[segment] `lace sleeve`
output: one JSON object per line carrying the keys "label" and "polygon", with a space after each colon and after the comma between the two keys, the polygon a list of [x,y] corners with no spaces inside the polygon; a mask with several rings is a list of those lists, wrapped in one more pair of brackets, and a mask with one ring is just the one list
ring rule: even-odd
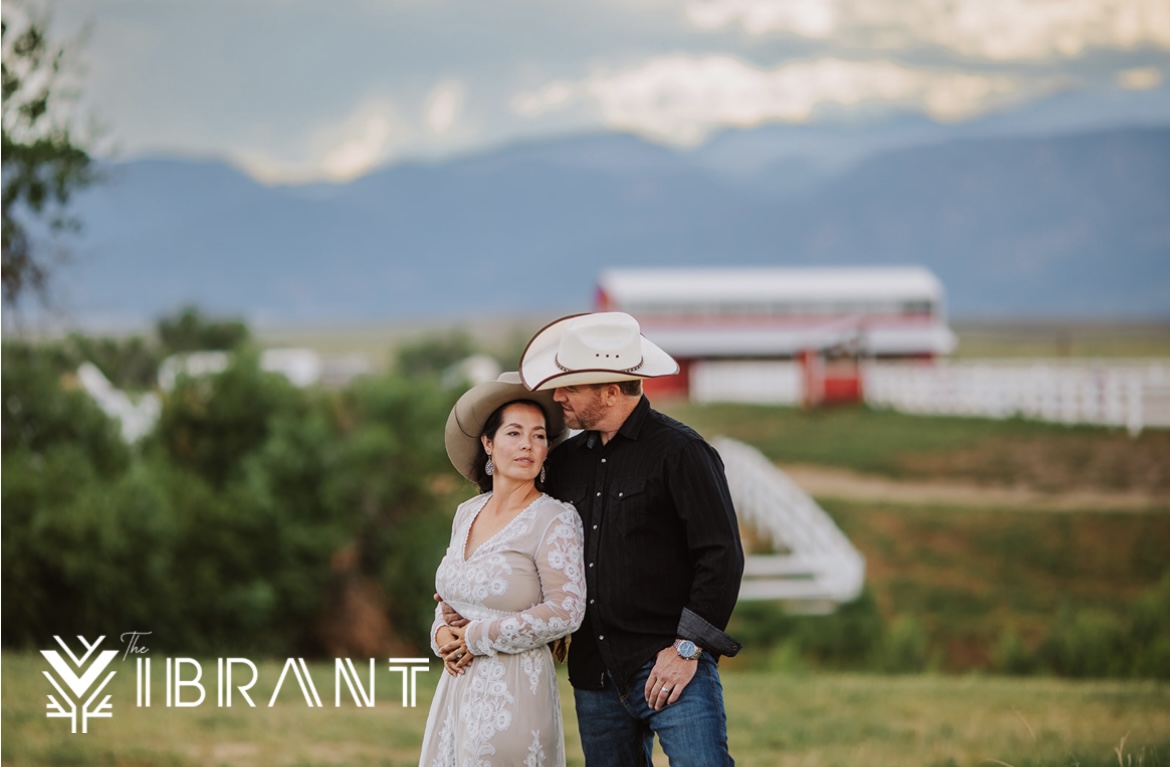
{"label": "lace sleeve", "polygon": [[[479,496],[463,503],[458,506],[452,521],[451,536],[447,550],[447,554],[453,550],[457,543],[460,525],[472,504]],[[440,654],[436,636],[438,629],[446,623],[442,613],[442,605],[436,603],[434,620],[430,629],[429,638],[431,649],[437,658]],[[437,592],[439,589],[437,581],[435,587]]]}
{"label": "lace sleeve", "polygon": [[585,611],[585,581],[583,563],[583,529],[579,514],[569,504],[560,504],[564,509],[550,523],[542,536],[535,562],[540,580],[543,601],[526,610],[490,620],[475,620],[468,624],[465,636],[469,649],[475,655],[493,655],[497,653],[518,653],[550,642],[573,632],[581,625]]}
{"label": "lace sleeve", "polygon": [[446,623],[442,615],[442,606],[436,603],[435,613],[435,617],[430,630],[430,644],[433,654],[437,657],[440,655],[439,650],[439,646],[436,639],[437,631]]}

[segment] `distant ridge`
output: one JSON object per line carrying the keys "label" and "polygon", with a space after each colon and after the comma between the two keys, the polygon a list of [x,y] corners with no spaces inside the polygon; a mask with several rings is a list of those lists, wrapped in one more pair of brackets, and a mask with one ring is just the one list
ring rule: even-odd
{"label": "distant ridge", "polygon": [[[1170,126],[1119,128],[1067,135],[964,138],[871,151],[839,167],[770,146],[783,137],[740,133],[734,164],[711,159],[717,148],[687,154],[624,135],[587,136],[504,148],[448,161],[399,165],[341,185],[264,186],[222,163],[158,158],[111,165],[108,182],[79,196],[76,209],[86,228],[72,249],[74,266],[60,272],[60,305],[79,325],[146,321],[187,302],[263,322],[308,324],[514,312],[568,312],[590,308],[597,273],[609,266],[922,264],[935,272],[947,288],[952,315],[990,317],[1170,318]],[[762,161],[753,169],[745,158],[753,141]]]}

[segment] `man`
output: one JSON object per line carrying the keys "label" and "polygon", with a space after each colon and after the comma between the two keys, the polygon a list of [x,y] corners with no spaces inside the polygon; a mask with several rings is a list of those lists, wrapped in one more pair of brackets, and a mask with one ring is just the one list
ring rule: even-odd
{"label": "man", "polygon": [[569,664],[583,749],[589,767],[649,764],[655,733],[671,765],[731,765],[717,657],[735,655],[741,646],[723,632],[738,597],[744,557],[720,456],[692,429],[654,410],[641,390],[641,379],[677,374],[679,367],[669,355],[641,335],[637,320],[625,313],[609,312],[564,317],[537,332],[526,348],[519,367],[522,380],[530,390],[552,390],[570,428],[583,430],[551,452],[546,467],[549,494],[574,504],[584,523],[587,602],[585,621],[572,638]]}

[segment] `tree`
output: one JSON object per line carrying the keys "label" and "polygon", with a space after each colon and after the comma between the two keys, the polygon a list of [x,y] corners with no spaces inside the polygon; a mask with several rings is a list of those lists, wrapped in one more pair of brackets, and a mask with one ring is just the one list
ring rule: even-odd
{"label": "tree", "polygon": [[235,319],[215,319],[207,316],[195,306],[186,306],[176,313],[159,319],[155,325],[159,340],[166,352],[170,354],[201,351],[234,351],[250,340],[250,330],[243,321]]}
{"label": "tree", "polygon": [[430,377],[438,377],[447,368],[471,355],[475,350],[471,337],[465,332],[457,330],[445,335],[439,334],[426,337],[402,347],[397,353],[395,371],[403,376],[416,379]]}
{"label": "tree", "polygon": [[24,217],[42,218],[54,235],[79,228],[79,222],[66,214],[65,208],[72,193],[96,180],[96,170],[87,149],[77,140],[71,125],[70,103],[77,98],[65,79],[68,71],[67,48],[52,43],[47,36],[48,19],[17,11],[18,18],[10,32],[11,4],[7,4],[5,18],[1,21],[3,57],[2,76],[3,99],[2,118],[2,271],[4,303],[14,305],[30,291],[44,301],[50,272],[50,260],[33,242]]}

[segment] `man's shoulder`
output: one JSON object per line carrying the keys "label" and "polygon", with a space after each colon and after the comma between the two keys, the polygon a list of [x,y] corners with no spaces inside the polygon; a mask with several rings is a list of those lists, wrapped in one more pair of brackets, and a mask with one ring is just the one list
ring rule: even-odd
{"label": "man's shoulder", "polygon": [[583,431],[571,436],[554,447],[550,452],[547,459],[547,464],[560,466],[571,460],[575,456],[579,455],[581,450],[585,448],[585,441],[589,433]]}
{"label": "man's shoulder", "polygon": [[578,431],[555,446],[550,453],[550,459],[555,456],[564,456],[577,451],[584,447],[589,436],[589,432],[585,431]]}
{"label": "man's shoulder", "polygon": [[661,412],[651,408],[647,414],[646,427],[645,432],[646,436],[661,439],[671,443],[705,442],[704,438],[691,427]]}

